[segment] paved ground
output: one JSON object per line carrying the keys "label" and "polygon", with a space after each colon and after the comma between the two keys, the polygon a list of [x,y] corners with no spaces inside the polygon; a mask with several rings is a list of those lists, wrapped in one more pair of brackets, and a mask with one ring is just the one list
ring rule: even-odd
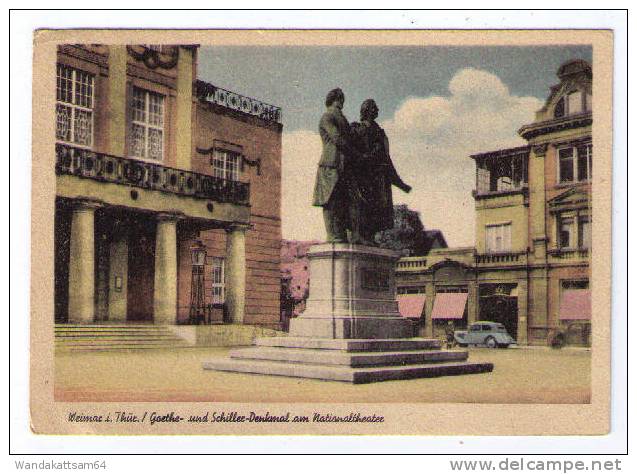
{"label": "paved ground", "polygon": [[506,349],[502,350],[470,349],[469,361],[491,361],[496,365],[493,373],[416,380],[392,381],[361,385],[279,377],[217,372],[201,369],[202,362],[212,357],[225,356],[227,348],[183,349],[123,352],[81,353],[57,354],[55,361],[55,398],[60,401],[198,401],[273,402],[396,402],[553,403],[588,403],[590,399],[590,351],[570,349]]}

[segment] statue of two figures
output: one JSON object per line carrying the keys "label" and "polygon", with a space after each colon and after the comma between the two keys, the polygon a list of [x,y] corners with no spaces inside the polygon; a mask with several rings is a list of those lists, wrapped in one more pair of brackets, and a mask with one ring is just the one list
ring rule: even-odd
{"label": "statue of two figures", "polygon": [[315,183],[313,205],[322,207],[328,242],[345,242],[364,245],[376,245],[375,238],[376,233],[394,227],[392,184],[407,193],[412,189],[398,175],[390,158],[388,140],[384,130],[374,121],[378,116],[378,108],[374,100],[368,99],[361,104],[360,121],[350,124],[342,112],[345,99],[342,89],[334,89],[327,94],[325,104],[327,109],[320,120],[319,131],[323,146]]}

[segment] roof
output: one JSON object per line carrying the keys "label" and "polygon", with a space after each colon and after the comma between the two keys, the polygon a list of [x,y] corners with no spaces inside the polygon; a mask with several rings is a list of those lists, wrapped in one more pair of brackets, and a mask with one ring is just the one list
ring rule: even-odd
{"label": "roof", "polygon": [[444,235],[441,230],[437,229],[433,229],[431,230],[425,230],[425,235],[428,241],[428,246],[431,247],[431,243],[432,245],[434,239],[439,239],[441,243],[441,246],[445,248],[449,246],[448,245],[444,236]]}
{"label": "roof", "polygon": [[531,148],[528,144],[524,146],[516,147],[512,148],[502,149],[474,154],[469,156],[473,159],[496,158],[505,158],[525,153],[529,153]]}
{"label": "roof", "polygon": [[584,74],[592,78],[592,68],[590,64],[586,61],[581,59],[572,59],[562,64],[559,68],[557,72],[557,76],[562,80],[568,77],[573,75]]}

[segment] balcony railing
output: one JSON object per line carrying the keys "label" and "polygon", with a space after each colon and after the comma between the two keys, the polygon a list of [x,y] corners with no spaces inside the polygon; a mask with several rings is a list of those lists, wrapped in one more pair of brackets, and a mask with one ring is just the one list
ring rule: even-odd
{"label": "balcony railing", "polygon": [[249,183],[240,182],[218,178],[199,173],[167,167],[160,164],[113,156],[58,143],[56,147],[56,175],[71,175],[103,182],[113,183],[166,192],[198,198],[243,205],[249,204],[250,196]]}
{"label": "balcony railing", "polygon": [[580,260],[587,259],[589,255],[589,250],[586,248],[576,248],[572,249],[568,248],[565,249],[561,248],[556,249],[551,249],[546,252],[552,257],[563,260]]}
{"label": "balcony railing", "polygon": [[282,119],[282,113],[281,108],[216,86],[201,80],[197,80],[195,84],[196,95],[199,99],[208,101],[215,104],[255,116],[267,121],[272,122],[281,123]]}
{"label": "balcony railing", "polygon": [[474,259],[476,264],[526,264],[526,251],[522,251],[520,252],[492,253],[479,254],[475,254]]}
{"label": "balcony railing", "polygon": [[418,271],[426,269],[427,263],[426,258],[418,257],[402,257],[398,262],[396,268],[397,271]]}
{"label": "balcony railing", "polygon": [[472,190],[472,194],[473,198],[496,197],[522,193],[523,194],[528,194],[528,183],[521,183],[504,189],[494,190],[490,190],[484,187],[479,189]]}

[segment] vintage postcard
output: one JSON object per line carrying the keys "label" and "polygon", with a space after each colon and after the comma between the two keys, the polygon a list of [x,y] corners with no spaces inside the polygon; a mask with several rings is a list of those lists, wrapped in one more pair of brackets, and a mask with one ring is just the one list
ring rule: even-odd
{"label": "vintage postcard", "polygon": [[610,298],[613,33],[605,30],[336,30],[88,30],[39,30],[34,34],[31,346],[31,425],[37,434],[174,434],[559,435],[604,434],[610,430]]}

